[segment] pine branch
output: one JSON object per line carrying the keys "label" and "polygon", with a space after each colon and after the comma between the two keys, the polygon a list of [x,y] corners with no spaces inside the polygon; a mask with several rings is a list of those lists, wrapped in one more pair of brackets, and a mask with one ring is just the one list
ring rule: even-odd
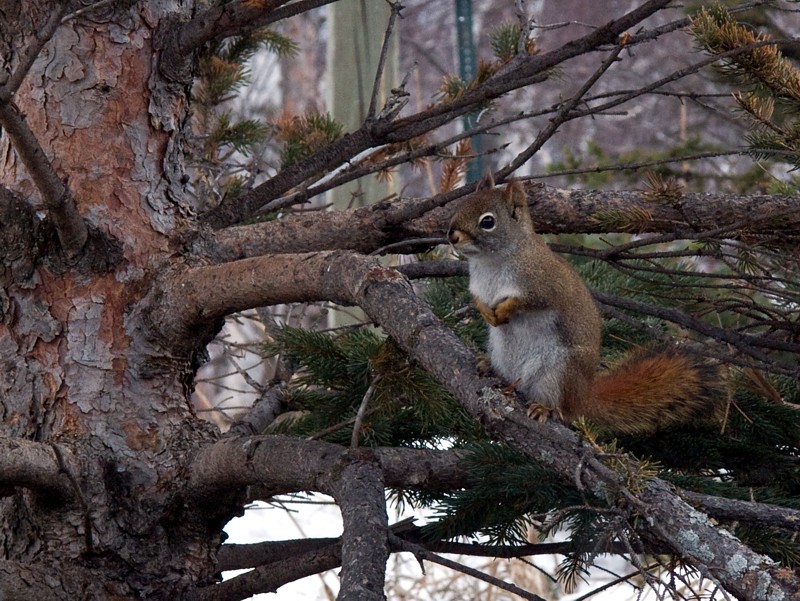
{"label": "pine branch", "polygon": [[[565,189],[530,182],[526,187],[536,230],[541,233],[609,233],[597,216],[614,213],[628,215],[640,210],[648,212],[651,218],[647,223],[641,223],[637,233],[661,233],[660,238],[643,238],[631,244],[639,245],[705,236],[734,237],[740,227],[752,234],[758,225],[766,230],[783,220],[788,228],[800,211],[793,196],[684,193],[679,204],[649,201],[642,191],[585,190]],[[195,252],[214,262],[278,252],[310,252],[324,250],[349,249],[368,254],[388,245],[412,239],[425,238],[444,239],[453,210],[447,207],[425,214],[431,204],[429,199],[402,199],[358,209],[314,214],[314,228],[310,227],[307,215],[291,215],[283,219],[229,228],[215,232],[212,238],[198,239]],[[470,186],[463,186],[450,193],[433,198],[456,198],[468,192]],[[608,259],[634,247],[618,246],[605,251]],[[786,244],[792,248],[796,243],[792,237],[786,236]]]}
{"label": "pine branch", "polygon": [[688,502],[696,506],[713,518],[730,522],[751,522],[760,528],[774,527],[796,532],[800,530],[800,510],[764,503],[745,501],[678,489],[678,494]]}
{"label": "pine branch", "polygon": [[212,7],[199,13],[193,19],[181,24],[174,24],[170,30],[164,33],[165,45],[159,64],[160,72],[169,80],[181,82],[191,82],[191,72],[192,58],[195,52],[209,42],[221,40],[228,37],[241,35],[259,29],[283,19],[332,3],[338,0],[302,0],[290,3],[286,0],[232,0]]}
{"label": "pine branch", "polygon": [[581,101],[591,88],[600,78],[617,60],[619,55],[627,45],[620,40],[604,60],[601,65],[587,80],[571,98],[565,102],[556,114],[540,132],[532,143],[520,153],[505,167],[499,170],[495,175],[495,181],[502,182],[537,153],[546,142],[555,134],[559,127],[571,119],[571,114],[573,110]]}
{"label": "pine branch", "polygon": [[366,122],[370,122],[374,120],[376,116],[378,98],[380,94],[386,61],[388,56],[389,45],[396,21],[402,10],[404,8],[400,0],[389,1],[391,11],[384,35],[375,76],[368,109],[366,117]]}
{"label": "pine branch", "polygon": [[[565,480],[588,490],[612,491],[617,503],[644,518],[633,525],[649,540],[656,540],[695,566],[716,578],[731,593],[742,598],[755,598],[758,579],[768,577],[768,594],[792,596],[800,589],[800,582],[789,571],[777,568],[770,558],[755,553],[737,540],[718,531],[707,519],[680,500],[666,483],[657,479],[638,481],[639,493],[628,490],[620,476],[577,445],[574,433],[555,423],[542,424],[526,419],[523,407],[514,399],[500,392],[498,381],[477,376],[476,359],[449,329],[442,325],[416,297],[408,282],[386,274],[380,275],[375,271],[365,279],[355,274],[355,262],[351,267],[354,278],[350,284],[357,293],[358,304],[417,361],[439,378],[491,435],[533,460],[554,470]],[[741,568],[732,575],[727,560],[735,555],[742,557]]]}

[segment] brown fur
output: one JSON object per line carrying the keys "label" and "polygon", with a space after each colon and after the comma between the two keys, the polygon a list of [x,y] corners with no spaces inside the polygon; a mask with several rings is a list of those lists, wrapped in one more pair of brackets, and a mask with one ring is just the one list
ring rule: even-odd
{"label": "brown fur", "polygon": [[[504,189],[481,189],[464,200],[451,223],[448,240],[470,260],[470,288],[480,313],[491,326],[490,343],[492,366],[528,398],[536,417],[559,411],[568,422],[583,416],[607,431],[614,433],[645,433],[716,416],[719,406],[716,394],[720,384],[717,369],[695,356],[673,350],[641,354],[627,360],[616,369],[596,376],[599,360],[601,320],[592,297],[578,274],[567,261],[552,252],[533,228],[524,191],[519,184],[511,184]],[[494,224],[481,225],[482,217],[494,217]]]}
{"label": "brown fur", "polygon": [[654,351],[629,357],[616,368],[600,374],[594,379],[586,402],[577,408],[576,414],[564,416],[569,420],[581,415],[604,430],[622,434],[644,434],[678,425],[689,425],[719,420],[723,405],[720,393],[722,386],[719,367],[695,355],[672,349],[663,351]]}

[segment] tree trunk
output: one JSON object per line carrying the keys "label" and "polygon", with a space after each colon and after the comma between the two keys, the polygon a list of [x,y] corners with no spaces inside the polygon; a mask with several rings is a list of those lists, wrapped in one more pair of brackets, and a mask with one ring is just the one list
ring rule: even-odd
{"label": "tree trunk", "polygon": [[[187,585],[208,574],[219,535],[209,536],[208,524],[196,521],[176,494],[182,462],[198,440],[211,436],[210,429],[191,414],[184,382],[190,367],[186,357],[170,357],[142,340],[140,315],[127,313],[170,259],[170,235],[180,226],[183,207],[170,191],[180,184],[180,141],[187,103],[186,87],[165,81],[157,69],[158,45],[167,21],[188,13],[188,2],[141,2],[136,10],[108,8],[62,24],[33,65],[14,98],[23,119],[46,148],[45,154],[68,186],[90,229],[89,248],[76,268],[69,268],[53,243],[44,267],[33,273],[7,271],[5,279],[12,301],[4,307],[0,329],[2,429],[4,436],[51,443],[50,457],[60,492],[72,500],[67,506],[53,502],[55,493],[8,491],[2,502],[2,543],[7,561],[25,563],[35,575],[37,566],[47,567],[45,585],[20,573],[0,579],[1,599],[92,598],[176,597]],[[0,31],[21,33],[4,39],[12,70],[20,67],[20,56],[32,45],[34,36],[61,2],[24,2],[31,9],[3,15]],[[30,173],[5,135],[2,139],[2,185],[28,194],[27,203],[45,206]],[[50,220],[36,224],[44,243],[53,240]]]}

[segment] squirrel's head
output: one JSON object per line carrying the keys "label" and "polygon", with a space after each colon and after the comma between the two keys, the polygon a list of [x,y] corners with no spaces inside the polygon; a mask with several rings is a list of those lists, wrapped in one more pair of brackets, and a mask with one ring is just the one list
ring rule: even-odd
{"label": "squirrel's head", "polygon": [[452,219],[448,233],[448,240],[457,252],[469,258],[487,254],[514,253],[517,245],[517,239],[524,238],[529,239],[534,233],[524,190],[518,182],[512,182],[503,189],[498,188],[480,189],[464,199]]}

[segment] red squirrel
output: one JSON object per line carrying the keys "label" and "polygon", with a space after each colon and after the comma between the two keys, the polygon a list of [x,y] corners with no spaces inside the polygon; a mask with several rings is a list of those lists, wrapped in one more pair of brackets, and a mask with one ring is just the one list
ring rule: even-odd
{"label": "red squirrel", "polygon": [[455,250],[468,259],[470,274],[469,289],[483,318],[490,325],[488,349],[491,367],[530,402],[529,415],[542,418],[555,411],[569,423],[582,416],[606,432],[624,434],[646,434],[675,425],[707,420],[719,414],[721,398],[718,368],[691,353],[675,349],[634,354],[614,369],[597,374],[600,361],[601,320],[597,307],[580,276],[567,261],[554,253],[534,230],[525,193],[519,182],[500,188],[480,189],[464,200],[451,221],[448,238]]}

